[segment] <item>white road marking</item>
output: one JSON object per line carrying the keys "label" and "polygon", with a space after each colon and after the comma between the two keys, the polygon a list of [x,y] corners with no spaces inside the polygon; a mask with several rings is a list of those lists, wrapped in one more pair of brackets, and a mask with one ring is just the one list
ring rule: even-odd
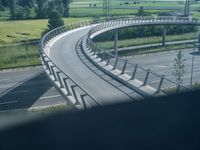
{"label": "white road marking", "polygon": [[93,26],[95,25],[90,25],[83,27],[71,30],[63,33],[59,35],[58,35],[50,40],[50,43],[49,41],[45,47],[44,51],[46,52],[47,56],[50,56],[51,47],[53,46],[56,41],[67,35],[80,30],[88,28]]}
{"label": "white road marking", "polygon": [[165,68],[170,66],[162,65],[156,65],[152,67],[159,68]]}
{"label": "white road marking", "polygon": [[19,101],[12,101],[8,102],[4,102],[0,103],[0,105],[3,105],[8,104],[17,103]]}
{"label": "white road marking", "polygon": [[[29,91],[25,90],[21,91],[12,92],[12,89],[8,89],[8,91],[5,91],[5,93],[4,92],[3,90],[0,94],[1,94],[4,93],[4,94],[2,95],[0,95],[0,99],[3,95],[10,95],[18,94],[27,93]],[[4,88],[5,90],[5,87]],[[8,88],[9,88],[9,87],[8,86]],[[3,88],[2,87],[2,89],[3,89]]]}
{"label": "white road marking", "polygon": [[47,99],[52,98],[61,97],[61,95],[55,95],[51,96],[42,97],[39,99]]}
{"label": "white road marking", "polygon": [[[183,78],[187,78],[192,76],[190,75],[185,75],[187,76],[183,76]],[[199,74],[193,74],[193,77],[199,76]]]}
{"label": "white road marking", "polygon": [[150,81],[153,83],[157,83],[161,81],[159,80],[154,80],[156,81]]}
{"label": "white road marking", "polygon": [[2,81],[6,81],[10,79],[1,79],[0,82]]}
{"label": "white road marking", "polygon": [[7,93],[10,95],[11,94],[15,94],[26,93],[29,91],[27,90],[23,90],[21,91],[11,92]]}

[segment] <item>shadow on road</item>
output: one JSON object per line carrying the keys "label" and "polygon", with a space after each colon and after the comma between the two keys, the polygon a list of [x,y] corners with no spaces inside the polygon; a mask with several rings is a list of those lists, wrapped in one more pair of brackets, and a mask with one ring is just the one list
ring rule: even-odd
{"label": "shadow on road", "polygon": [[5,93],[0,97],[0,111],[10,110],[17,109],[25,109],[31,107],[43,94],[49,90],[52,86],[45,73],[43,72],[42,72],[38,74],[23,81],[23,82],[13,86],[12,89],[11,89]]}
{"label": "shadow on road", "polygon": [[194,55],[200,55],[200,51],[196,51],[198,52],[192,52],[189,54]]}

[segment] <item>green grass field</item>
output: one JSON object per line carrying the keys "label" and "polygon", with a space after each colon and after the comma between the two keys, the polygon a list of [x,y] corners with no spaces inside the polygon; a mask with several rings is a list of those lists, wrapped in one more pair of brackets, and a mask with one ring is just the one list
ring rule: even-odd
{"label": "green grass field", "polygon": [[[165,1],[161,2],[160,0],[158,1],[154,0],[154,2],[150,0],[143,0],[137,1],[140,3],[135,4],[134,1],[130,0],[116,0],[111,2],[111,15],[132,15],[136,14],[139,7],[143,6],[145,10],[149,12],[149,14],[156,15],[154,14],[170,11],[176,11],[183,12],[184,10],[184,4],[179,2],[181,2],[182,1],[177,2],[177,0]],[[103,1],[101,0],[73,0],[70,4],[70,17],[86,17],[101,16],[103,15],[103,11],[102,7],[103,5]],[[10,16],[9,10],[8,9],[5,11],[0,11],[0,20],[4,20],[9,18]],[[200,12],[200,2],[197,4],[192,4],[190,8],[193,12],[199,10]],[[33,19],[35,15],[33,12]]]}
{"label": "green grass field", "polygon": [[[123,1],[117,0],[116,1],[112,1],[111,6],[111,15],[133,15],[137,13],[138,8],[139,8],[142,6],[145,8],[143,9],[147,11],[150,12],[148,13],[153,15],[158,13],[162,13],[170,11],[176,11],[183,12],[184,10],[184,4],[176,1],[162,1],[164,2],[159,1],[155,1],[153,2],[149,0],[140,0],[139,3],[135,4],[132,0],[127,0]],[[89,17],[96,16],[102,16],[103,12],[102,8],[103,4],[103,1],[101,0],[74,0],[70,5],[70,16],[91,16]],[[195,11],[200,10],[200,3],[196,3],[198,4],[193,4],[190,6],[190,10]]]}
{"label": "green grass field", "polygon": [[[47,27],[47,19],[42,19],[44,20],[32,20],[14,21],[1,21],[0,24],[0,46],[3,45],[7,45],[15,43],[23,42],[29,40],[31,40],[40,39],[41,35],[41,32],[45,30]],[[65,18],[64,20],[65,24],[82,21],[88,20],[88,18]]]}
{"label": "green grass field", "polygon": [[[18,46],[7,46],[12,44],[26,43],[26,41],[31,41],[40,39],[42,30],[43,32],[47,27],[47,19],[37,20],[29,20],[13,21],[5,20],[10,17],[9,10],[7,9],[4,11],[0,11],[0,68],[13,67],[35,65],[40,64],[39,56],[38,51],[38,45],[28,45],[28,52],[24,45]],[[149,0],[140,0],[140,4],[133,4],[133,0],[119,1],[121,0],[112,1],[112,7],[111,14],[114,15],[130,15],[134,16],[137,12],[139,7],[142,6],[152,15],[156,15],[161,12],[172,11],[168,9],[170,7],[179,10],[184,8],[184,4],[179,4],[175,1],[169,2],[159,2],[155,0],[157,2],[152,2]],[[74,0],[70,5],[70,15],[74,17],[64,19],[65,24],[81,21],[89,20],[89,17],[101,16],[103,14],[102,5],[102,0]],[[133,46],[135,45],[156,43],[161,42],[161,37],[153,37],[149,38],[142,38],[122,40],[119,43],[119,47]],[[193,38],[193,34],[186,34],[183,36],[167,36],[167,41],[189,39]],[[197,9],[194,11],[192,11],[193,16],[200,19],[200,13],[198,9],[200,10],[200,3],[191,6],[191,10]],[[99,43],[103,48],[108,49],[113,48],[113,44],[112,40],[107,42]],[[94,8],[94,3],[96,5]],[[8,45],[5,47],[3,46]]]}
{"label": "green grass field", "polygon": [[124,51],[121,51],[118,53],[120,54],[118,55],[123,56],[138,55],[152,53],[154,53],[168,51],[184,49],[189,48],[193,48],[193,44],[184,44],[180,45],[171,45],[163,47],[151,48],[138,49],[133,51],[134,50],[126,51],[122,52]]}
{"label": "green grass field", "polygon": [[[155,37],[141,38],[135,38],[131,39],[119,40],[118,46],[119,48],[135,46],[144,44],[161,43],[162,39],[162,37],[154,36]],[[195,36],[195,34],[193,33],[185,33],[187,34],[177,35],[170,35],[166,37],[166,41],[173,41],[193,39]],[[105,42],[97,42],[98,45],[104,49],[113,49],[114,45],[114,41],[107,41]]]}
{"label": "green grass field", "polygon": [[[0,22],[0,69],[5,68],[17,67],[24,66],[39,65],[40,63],[38,48],[38,44],[31,44],[27,45],[27,50],[25,45],[19,45],[17,46],[13,44],[19,43],[23,43],[27,41],[34,40],[39,40],[41,36],[41,32],[47,28],[47,21],[46,19],[44,20],[36,20],[16,21],[4,21]],[[88,18],[66,18],[68,19],[64,19],[65,24],[67,24],[80,21],[88,20]]]}
{"label": "green grass field", "polygon": [[27,47],[26,49],[26,45],[11,46],[5,47],[1,47],[0,50],[0,69],[7,68],[12,68],[25,66],[40,65],[41,62],[40,61],[39,57],[38,44],[31,44],[27,45]]}

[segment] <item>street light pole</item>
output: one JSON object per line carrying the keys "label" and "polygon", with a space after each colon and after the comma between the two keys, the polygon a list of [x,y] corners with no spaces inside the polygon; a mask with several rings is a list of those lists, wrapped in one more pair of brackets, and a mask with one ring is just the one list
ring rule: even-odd
{"label": "street light pole", "polygon": [[194,60],[194,55],[195,49],[195,45],[194,45],[193,49],[193,53],[192,56],[193,54],[192,58],[192,62],[191,75],[190,86],[192,86],[193,80],[193,74]]}
{"label": "street light pole", "polygon": [[[193,77],[194,63],[194,54],[195,56],[194,52],[195,54],[196,42],[194,41],[193,51],[192,56],[193,54],[192,58],[192,62],[191,75],[190,86],[192,86],[193,82]],[[194,38],[195,40],[197,36],[197,32],[195,32],[195,38]],[[198,44],[199,44],[199,43],[198,42]]]}
{"label": "street light pole", "polygon": [[185,3],[185,4],[184,16],[189,16],[189,10],[190,4],[190,0],[186,0]]}
{"label": "street light pole", "polygon": [[115,31],[114,29],[114,46],[115,56],[117,59],[118,55],[118,35],[119,37],[118,33],[119,35],[118,30],[117,28]]}

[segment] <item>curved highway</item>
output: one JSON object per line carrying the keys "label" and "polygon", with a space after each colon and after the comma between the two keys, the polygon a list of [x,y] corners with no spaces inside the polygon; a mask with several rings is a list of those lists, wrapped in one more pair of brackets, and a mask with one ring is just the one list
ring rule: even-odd
{"label": "curved highway", "polygon": [[[50,32],[41,39],[40,52],[42,62],[48,76],[53,82],[55,86],[66,99],[70,99],[70,103],[76,106],[81,105],[85,108],[93,106],[89,100],[84,97],[89,97],[94,102],[99,105],[103,105],[116,102],[137,100],[152,95],[159,93],[163,80],[163,76],[160,77],[160,83],[157,90],[147,85],[148,75],[153,73],[148,70],[144,70],[146,75],[145,80],[142,82],[134,78],[138,66],[135,66],[135,70],[131,78],[125,74],[121,73],[112,66],[108,65],[104,62],[87,47],[86,35],[90,36],[91,39],[100,34],[107,31],[130,26],[139,25],[155,25],[159,24],[163,25],[174,24],[179,24],[194,25],[200,23],[192,18],[165,18],[150,18],[139,20],[130,19],[111,21],[101,24],[90,25],[86,24],[76,24],[75,28],[70,26],[66,27],[61,27]],[[117,65],[118,59],[117,57],[114,67]],[[181,85],[174,83],[179,87]],[[68,97],[72,96],[73,100]],[[102,66],[103,63],[107,66]],[[120,76],[120,78],[115,76]],[[124,66],[126,66],[126,62]]]}
{"label": "curved highway", "polygon": [[[134,100],[124,92],[115,87],[90,70],[81,60],[78,56],[77,52],[76,51],[76,44],[80,38],[81,37],[82,37],[87,33],[90,28],[88,27],[83,29],[77,30],[66,35],[62,37],[57,40],[52,44],[50,53],[50,57],[56,64],[61,70],[70,76],[83,88],[97,100],[100,104],[104,105],[104,104],[116,102],[119,100]],[[115,81],[118,86],[124,86],[119,83],[119,82]],[[132,91],[129,89],[127,89],[127,93],[128,92]],[[131,94],[134,94],[133,90]]]}

